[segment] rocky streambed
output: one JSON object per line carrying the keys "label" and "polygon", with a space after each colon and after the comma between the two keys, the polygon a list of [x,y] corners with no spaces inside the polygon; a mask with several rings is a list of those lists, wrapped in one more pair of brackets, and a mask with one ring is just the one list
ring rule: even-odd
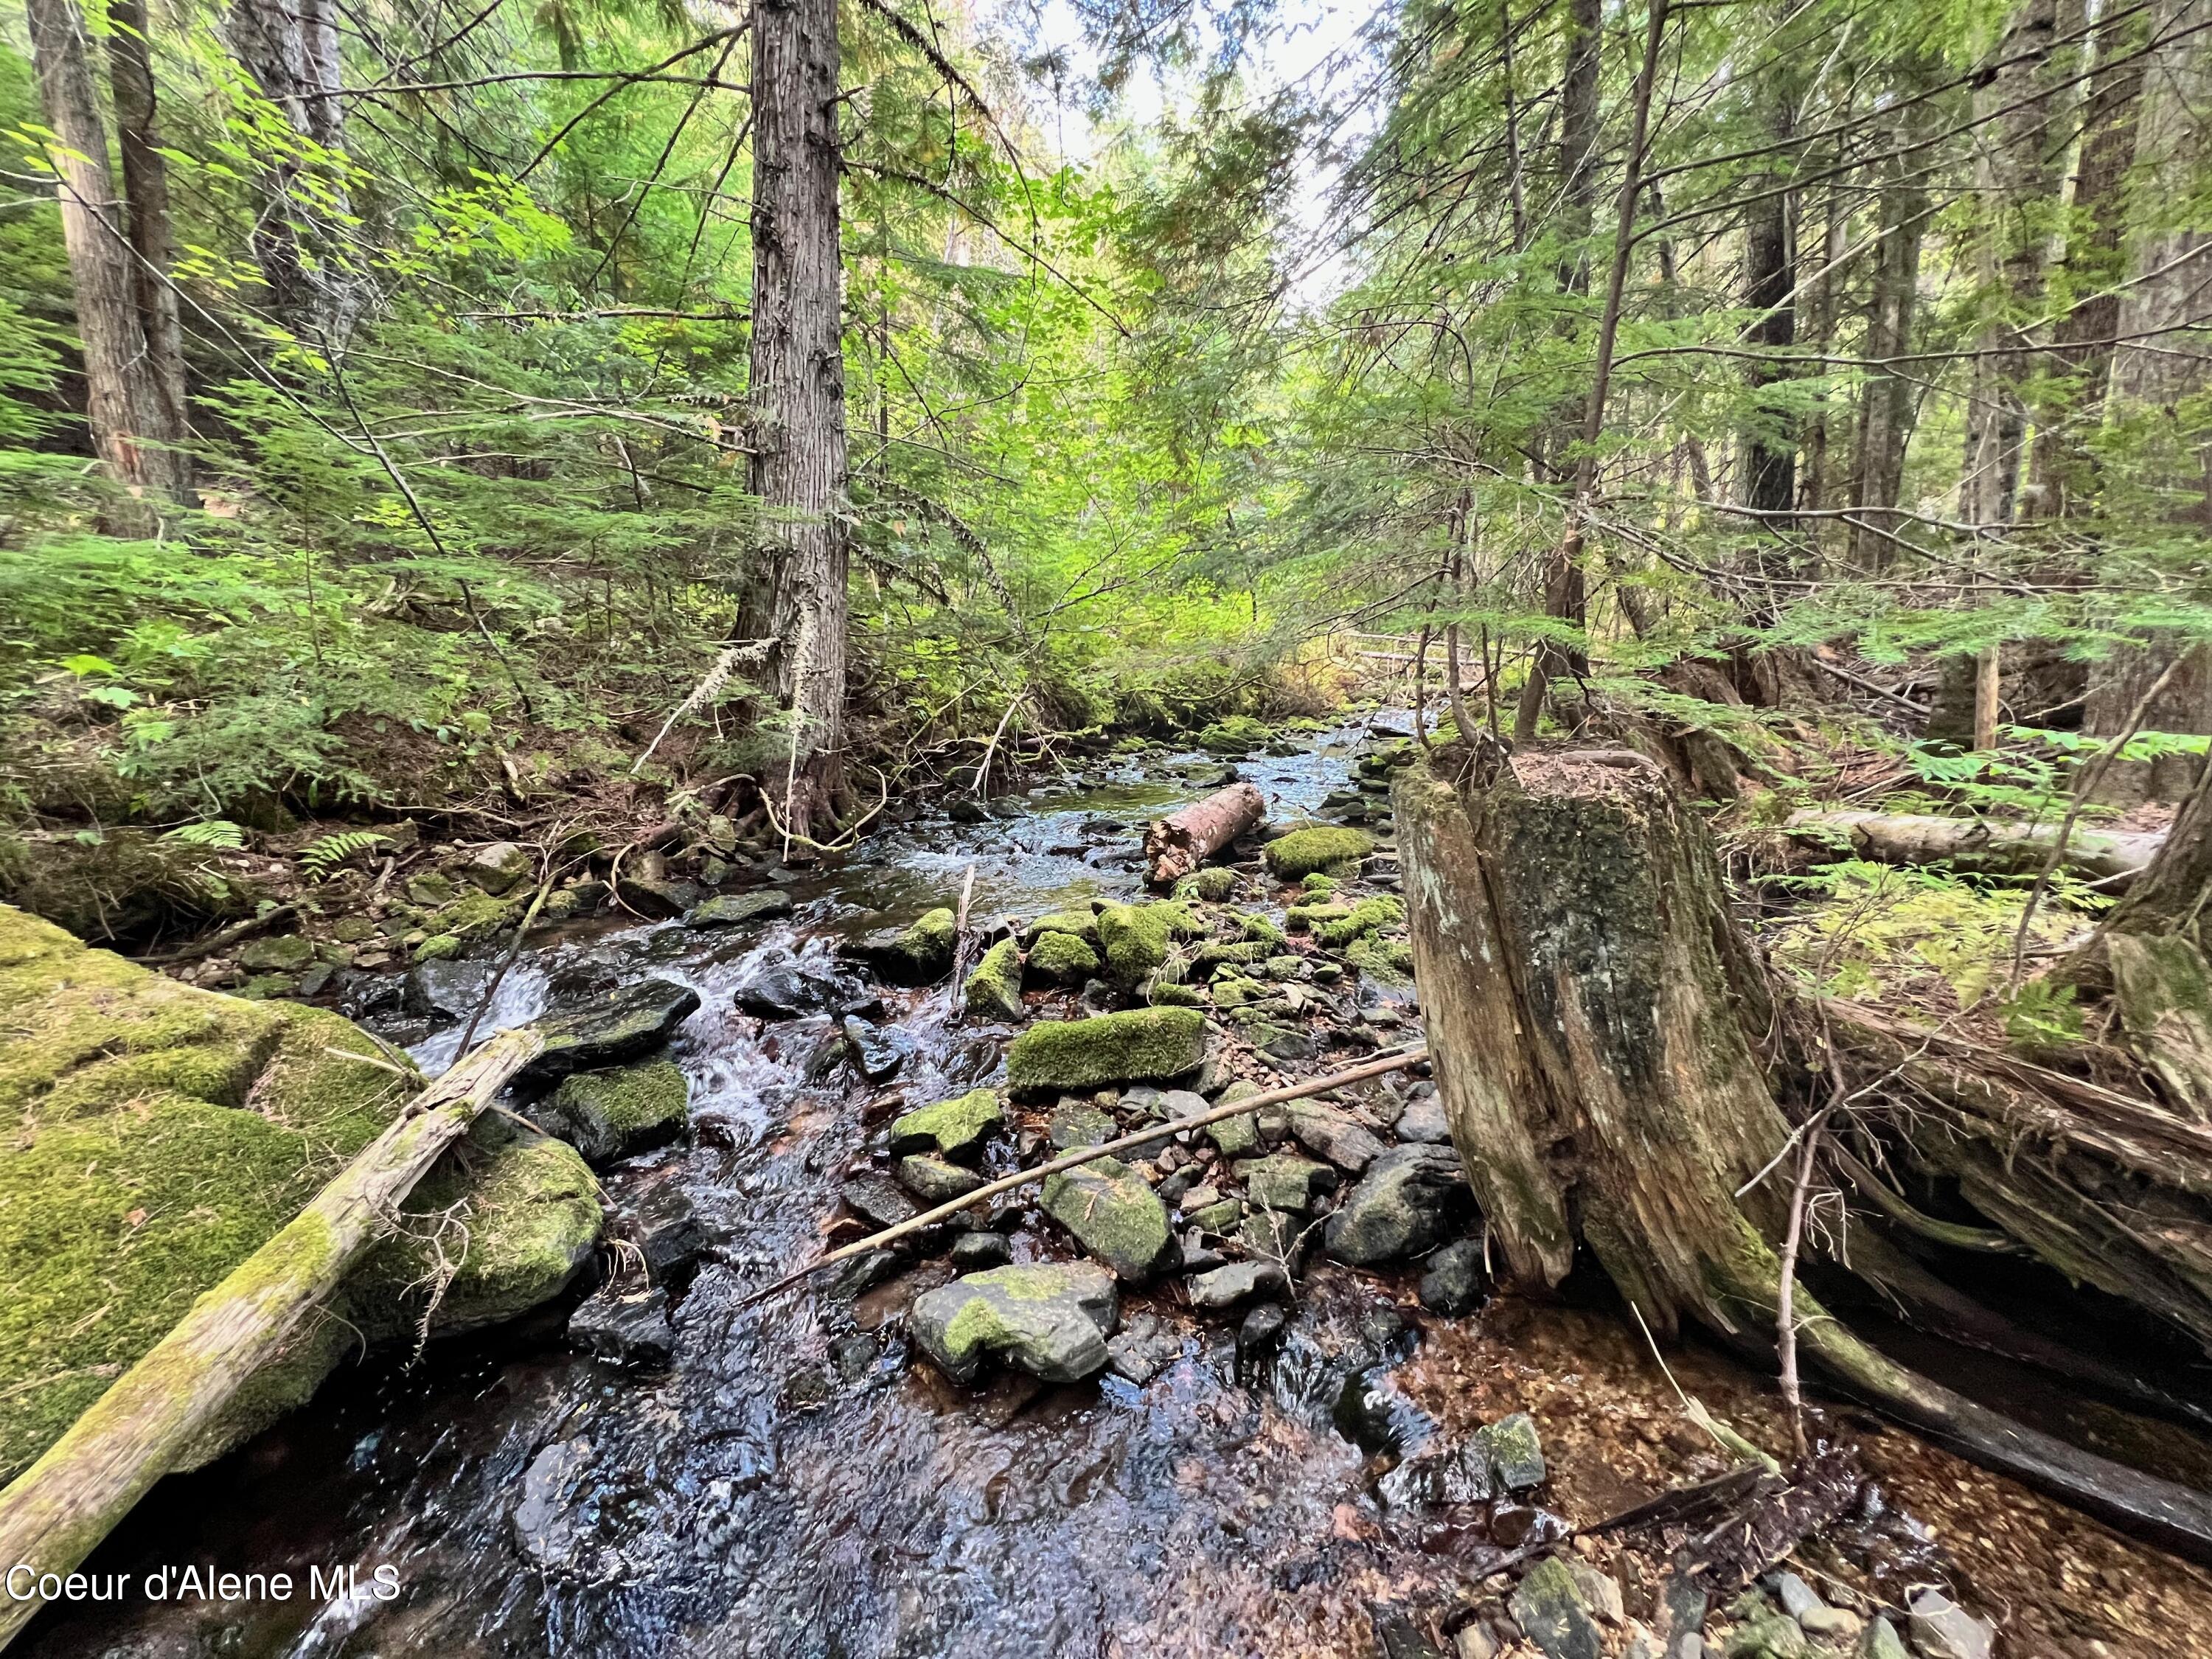
{"label": "rocky streambed", "polygon": [[[532,1320],[362,1367],[237,1455],[164,1487],[100,1558],[115,1571],[187,1559],[242,1571],[390,1566],[398,1588],[209,1606],[132,1601],[46,1616],[27,1644],[37,1654],[1332,1655],[1889,1655],[2084,1654],[2212,1651],[2211,1605],[2189,1570],[1877,1425],[1826,1419],[1848,1501],[1782,1571],[1687,1583],[1672,1565],[1723,1510],[1685,1509],[1552,1544],[1694,1482],[1732,1480],[1740,1458],[1683,1415],[1678,1382],[1768,1450],[1789,1443],[1765,1382],[1695,1348],[1669,1353],[1670,1376],[1612,1312],[1487,1301],[1481,1235],[1430,1083],[1415,1070],[1184,1130],[1030,1186],[763,1301],[751,1294],[791,1268],[1018,1169],[1346,1066],[1418,1037],[1384,797],[1399,738],[1353,726],[1238,758],[1278,830],[1161,897],[1141,891],[1135,854],[1143,821],[1223,781],[1219,757],[1148,754],[1106,760],[1009,808],[919,821],[872,839],[848,867],[672,899],[663,923],[579,922],[502,978],[488,1024],[568,1009],[580,1041],[526,1112],[595,1166],[611,1224],[593,1273]],[[494,962],[440,946],[401,981],[363,983],[361,1014],[433,1067],[450,1059]],[[955,977],[952,903],[970,870],[977,947]]]}

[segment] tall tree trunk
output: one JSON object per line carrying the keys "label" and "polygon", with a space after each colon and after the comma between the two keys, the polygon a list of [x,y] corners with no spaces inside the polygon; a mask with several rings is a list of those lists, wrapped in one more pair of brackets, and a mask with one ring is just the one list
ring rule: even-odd
{"label": "tall tree trunk", "polygon": [[[2163,0],[2154,15],[2154,41],[2139,106],[2128,255],[2130,283],[2120,299],[2112,391],[2130,402],[2168,409],[2212,383],[2212,348],[2200,331],[2212,308],[2205,295],[2212,282],[2212,228],[2196,203],[2209,149],[2204,115],[2212,96],[2212,0]],[[2201,480],[2195,480],[2193,518],[2211,517]]]}
{"label": "tall tree trunk", "polygon": [[358,301],[338,222],[347,209],[343,181],[313,150],[337,150],[343,146],[342,81],[335,14],[330,0],[234,0],[226,21],[227,40],[264,99],[279,109],[303,143],[301,151],[277,158],[265,171],[261,183],[268,198],[257,218],[252,239],[256,258],[270,291],[272,310],[288,325],[330,343],[342,339],[351,325]]}
{"label": "tall tree trunk", "polygon": [[[1793,350],[1796,336],[1796,276],[1792,243],[1793,193],[1785,188],[1786,174],[1779,159],[1775,168],[1754,181],[1745,221],[1746,304],[1759,313],[1747,336],[1752,347],[1781,357]],[[1753,393],[1752,416],[1743,435],[1746,457],[1742,489],[1743,505],[1765,514],[1786,514],[1794,502],[1796,441],[1787,410],[1759,395],[1763,389],[1793,377],[1794,368],[1784,361],[1753,361],[1747,376]],[[1775,145],[1787,145],[1794,133],[1794,100],[1789,79],[1778,68],[1770,71],[1767,139]],[[1773,538],[1787,528],[1785,520],[1767,518],[1753,527]]]}
{"label": "tall tree trunk", "polygon": [[1928,135],[1936,112],[1932,100],[1909,105],[1893,129],[1894,157],[1880,194],[1880,225],[1866,332],[1865,356],[1872,366],[1863,390],[1855,444],[1855,474],[1851,494],[1856,513],[1850,540],[1851,562],[1863,572],[1879,573],[1889,566],[1895,550],[1895,509],[1899,504],[1905,455],[1913,419],[1913,383],[1899,358],[1911,350],[1917,315],[1919,270],[1930,205],[1926,151],[1913,147]]}
{"label": "tall tree trunk", "polygon": [[[155,402],[161,435],[173,446],[179,445],[190,430],[185,364],[177,295],[170,276],[174,262],[174,245],[167,164],[161,147],[144,0],[110,0],[108,53],[132,259],[133,291],[146,352],[148,385]],[[193,500],[191,457],[179,446],[148,453],[149,482],[164,495],[185,503]]]}
{"label": "tall tree trunk", "polygon": [[[164,495],[171,464],[157,452],[161,442],[178,434],[164,427],[136,300],[131,252],[116,195],[82,15],[75,0],[28,0],[27,16],[46,122],[59,141],[50,159],[58,179],[59,210],[71,276],[87,386],[87,413],[95,451],[117,478],[135,490]],[[143,528],[125,514],[113,528]]]}
{"label": "tall tree trunk", "polygon": [[778,691],[792,722],[785,786],[787,829],[800,836],[827,820],[844,801],[842,746],[847,650],[848,456],[842,346],[838,146],[835,123],[839,59],[836,0],[758,0],[754,11],[754,272],[750,370],[754,487],[769,520],[772,540],[771,617]]}

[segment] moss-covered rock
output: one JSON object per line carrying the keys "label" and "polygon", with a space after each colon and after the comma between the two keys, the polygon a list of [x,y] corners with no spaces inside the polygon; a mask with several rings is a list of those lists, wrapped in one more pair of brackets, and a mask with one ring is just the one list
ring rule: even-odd
{"label": "moss-covered rock", "polygon": [[1022,936],[1025,945],[1033,945],[1043,934],[1054,933],[1070,935],[1095,945],[1100,939],[1097,914],[1089,908],[1053,913],[1037,919],[1024,930]]}
{"label": "moss-covered rock", "polygon": [[1329,924],[1350,917],[1353,908],[1351,904],[1332,900],[1321,900],[1293,905],[1286,914],[1286,925],[1289,932],[1294,933],[1314,932]]}
{"label": "moss-covered rock", "polygon": [[1124,1283],[1140,1283],[1173,1267],[1181,1259],[1165,1205],[1140,1175],[1117,1159],[1109,1157],[1047,1177],[1040,1198],[1044,1212],[1070,1232],[1087,1252],[1106,1263]]}
{"label": "moss-covered rock", "polygon": [[1204,1062],[1206,1042],[1204,1018],[1195,1009],[1162,1007],[1094,1016],[1085,1019],[1035,1024],[1017,1037],[1008,1054],[1008,1082],[1014,1091],[1087,1090],[1124,1082],[1165,1082],[1196,1071]]}
{"label": "moss-covered rock", "polygon": [[[0,1480],[17,1474],[209,1289],[293,1217],[394,1115],[418,1084],[394,1072],[374,1040],[337,1015],[313,1008],[226,997],[181,985],[99,950],[15,909],[0,909]],[[249,1388],[237,1411],[196,1455],[211,1457],[299,1401],[356,1340],[334,1319],[303,1326],[270,1389]],[[596,1237],[599,1212],[587,1170],[567,1148],[558,1148],[580,1194],[568,1223]],[[501,1226],[471,1224],[470,1250],[491,1261]]]}
{"label": "moss-covered rock", "polygon": [[1271,872],[1283,880],[1297,880],[1310,873],[1333,872],[1337,866],[1353,865],[1372,849],[1374,839],[1364,831],[1346,827],[1318,825],[1295,830],[1266,844],[1262,854]]}
{"label": "moss-covered rock", "polygon": [[1206,726],[1197,734],[1198,745],[1215,754],[1243,755],[1269,742],[1274,734],[1264,722],[1248,715],[1229,715]]}
{"label": "moss-covered rock", "polygon": [[1097,915],[1098,931],[1109,978],[1122,988],[1133,988],[1165,963],[1172,939],[1195,936],[1204,931],[1201,924],[1182,905],[1164,901],[1149,903],[1109,906]]}
{"label": "moss-covered rock", "polygon": [[1148,1000],[1152,1006],[1203,1007],[1206,998],[1194,986],[1156,978],[1150,989]]}
{"label": "moss-covered rock", "polygon": [[1196,871],[1176,884],[1174,892],[1177,899],[1196,899],[1210,902],[1221,902],[1231,896],[1241,884],[1241,878],[1236,871],[1223,866],[1212,866]]}
{"label": "moss-covered rock", "polygon": [[689,1085],[682,1071],[670,1060],[659,1060],[643,1064],[575,1074],[565,1079],[553,1095],[533,1112],[536,1121],[555,1136],[574,1146],[593,1167],[604,1166],[673,1140],[681,1135],[688,1121]]}
{"label": "moss-covered rock", "polygon": [[994,1355],[1050,1382],[1075,1382],[1104,1368],[1109,1358],[1105,1340],[1118,1322],[1118,1297],[1114,1279],[1091,1263],[1010,1265],[969,1275],[920,1296],[913,1305],[908,1328],[922,1352],[957,1382],[973,1381],[987,1357]]}
{"label": "moss-covered rock", "polygon": [[261,938],[250,942],[239,952],[239,966],[249,974],[297,974],[314,958],[313,941],[301,935],[291,934]]}
{"label": "moss-covered rock", "polygon": [[1266,916],[1255,914],[1237,918],[1240,927],[1240,936],[1244,941],[1279,947],[1287,943],[1285,933]]}
{"label": "moss-covered rock", "polygon": [[1404,922],[1406,912],[1401,900],[1393,896],[1377,896],[1359,900],[1350,907],[1348,914],[1316,927],[1315,933],[1324,946],[1340,949],[1378,929],[1400,926]]}
{"label": "moss-covered rock", "polygon": [[897,951],[911,971],[918,979],[927,980],[947,972],[952,964],[957,940],[956,915],[949,907],[930,909],[898,936]]}
{"label": "moss-covered rock", "polygon": [[420,963],[444,960],[459,955],[465,947],[465,941],[456,934],[441,933],[422,938],[415,944],[410,953],[412,961]]}
{"label": "moss-covered rock", "polygon": [[980,1156],[986,1141],[1003,1127],[1003,1110],[999,1097],[991,1089],[979,1089],[960,1097],[939,1101],[908,1112],[895,1120],[890,1128],[890,1149],[895,1156],[932,1152],[955,1162],[972,1162]]}
{"label": "moss-covered rock", "polygon": [[1021,1018],[1024,1012],[1020,992],[1022,966],[1016,943],[1009,938],[991,946],[963,986],[963,1005],[969,1012],[985,1018],[1014,1020]]}
{"label": "moss-covered rock", "polygon": [[1024,968],[1029,977],[1044,984],[1078,984],[1098,972],[1102,964],[1098,955],[1091,944],[1074,933],[1050,931],[1036,934],[1028,951]]}
{"label": "moss-covered rock", "polygon": [[1358,939],[1344,952],[1346,963],[1358,970],[1364,978],[1389,988],[1410,988],[1413,983],[1414,963],[1411,945],[1402,939],[1378,939],[1370,936]]}

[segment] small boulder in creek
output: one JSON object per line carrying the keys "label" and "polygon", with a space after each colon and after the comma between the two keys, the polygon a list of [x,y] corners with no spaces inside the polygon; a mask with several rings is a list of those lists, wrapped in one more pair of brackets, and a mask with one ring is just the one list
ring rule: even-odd
{"label": "small boulder in creek", "polygon": [[1353,1176],[1363,1172],[1384,1150],[1383,1145],[1372,1133],[1335,1108],[1310,1099],[1291,1102],[1285,1108],[1292,1136],[1317,1156]]}
{"label": "small boulder in creek", "polygon": [[659,1060],[635,1066],[571,1074],[535,1112],[536,1121],[550,1133],[571,1144],[593,1167],[603,1167],[668,1143],[681,1136],[687,1121],[689,1085],[682,1071],[670,1060]]}
{"label": "small boulder in creek", "polygon": [[1024,1012],[1021,997],[1021,965],[1018,950],[1012,939],[1000,940],[986,951],[974,970],[968,975],[962,987],[963,1006],[968,1012],[983,1018],[1018,1021]]}
{"label": "small boulder in creek", "polygon": [[973,1170],[933,1155],[922,1154],[900,1158],[894,1170],[900,1183],[932,1208],[971,1193],[984,1184],[982,1176]]}
{"label": "small boulder in creek", "polygon": [[1127,1082],[1165,1083],[1194,1073],[1206,1062],[1206,1038],[1205,1018],[1194,1008],[1156,1007],[1031,1025],[1016,1038],[1008,1054],[1008,1085],[1017,1092],[1061,1090],[1082,1091]]}
{"label": "small boulder in creek", "polygon": [[1248,1261],[1224,1266],[1194,1276],[1186,1281],[1191,1306],[1206,1311],[1225,1310],[1255,1298],[1287,1297],[1291,1283],[1283,1267],[1274,1261]]}
{"label": "small boulder in creek", "polygon": [[597,1357],[623,1365],[647,1369],[665,1368],[674,1358],[675,1336],[668,1317],[668,1293],[657,1286],[643,1296],[618,1294],[611,1284],[582,1302],[570,1316],[567,1329],[571,1341]]}
{"label": "small boulder in creek", "polygon": [[1431,1312],[1456,1318],[1472,1312],[1480,1305],[1485,1276],[1481,1243],[1474,1239],[1460,1239],[1443,1247],[1428,1258],[1418,1290],[1421,1302]]}
{"label": "small boulder in creek", "polygon": [[647,979],[586,1000],[557,1008],[539,1021],[545,1047],[521,1073],[526,1079],[550,1081],[578,1072],[599,1069],[640,1059],[665,1043],[684,1020],[701,1006],[697,992],[672,981]]}
{"label": "small boulder in creek", "polygon": [[1526,1575],[1510,1599],[1510,1611],[1526,1635],[1549,1659],[1600,1659],[1604,1649],[1601,1634],[1583,1602],[1581,1588],[1566,1563],[1554,1556],[1542,1560]]}
{"label": "small boulder in creek", "polygon": [[1175,1266],[1180,1255],[1165,1206],[1139,1173],[1115,1158],[1103,1157],[1090,1164],[1047,1177],[1042,1188],[1042,1208],[1075,1237],[1086,1251],[1107,1263],[1124,1282],[1140,1283]]}
{"label": "small boulder in creek", "polygon": [[1001,1130],[1004,1115],[997,1095],[989,1089],[978,1089],[961,1097],[939,1101],[903,1114],[891,1123],[890,1149],[895,1157],[932,1152],[952,1162],[970,1163],[979,1157],[987,1140]]}
{"label": "small boulder in creek", "polygon": [[790,916],[793,911],[793,902],[787,894],[770,890],[710,897],[693,908],[683,916],[684,926],[695,929],[728,927]]}
{"label": "small boulder in creek", "polygon": [[837,1016],[880,1008],[880,1000],[845,976],[779,948],[763,951],[748,967],[732,991],[734,1002],[745,1012],[766,1020],[789,1019],[821,1010]]}
{"label": "small boulder in creek", "polygon": [[850,1014],[842,1022],[848,1054],[855,1069],[872,1083],[884,1083],[896,1074],[914,1048],[912,1036],[895,1028],[878,1027]]}
{"label": "small boulder in creek", "polygon": [[909,927],[870,934],[846,946],[842,953],[861,962],[883,978],[895,984],[914,986],[927,985],[942,977],[952,966],[956,946],[956,915],[949,907],[929,910]]}
{"label": "small boulder in creek", "polygon": [[908,1330],[917,1345],[947,1376],[962,1383],[975,1380],[987,1357],[994,1356],[1048,1382],[1075,1382],[1102,1370],[1109,1361],[1106,1341],[1117,1325],[1118,1299],[1114,1279],[1089,1262],[1006,1266],[964,1277],[918,1297],[908,1316]]}
{"label": "small boulder in creek", "polygon": [[513,842],[500,842],[483,848],[472,856],[463,870],[468,878],[484,891],[495,896],[506,895],[532,873],[533,862],[528,852]]}
{"label": "small boulder in creek", "polygon": [[1540,1486],[1547,1473],[1540,1436],[1532,1418],[1526,1413],[1515,1413],[1479,1430],[1474,1437],[1487,1461],[1497,1487],[1510,1493]]}
{"label": "small boulder in creek", "polygon": [[1394,1147],[1374,1160],[1360,1183],[1328,1220],[1324,1243],[1330,1256],[1354,1266],[1376,1266],[1420,1255],[1449,1238],[1472,1210],[1472,1195],[1457,1157],[1449,1149],[1416,1144]]}

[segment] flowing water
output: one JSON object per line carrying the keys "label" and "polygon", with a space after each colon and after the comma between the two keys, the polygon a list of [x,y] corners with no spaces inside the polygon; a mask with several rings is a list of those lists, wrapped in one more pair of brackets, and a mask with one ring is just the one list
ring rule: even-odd
{"label": "flowing water", "polygon": [[[930,1263],[848,1304],[812,1287],[742,1308],[744,1291],[820,1249],[842,1171],[869,1139],[862,1106],[882,1091],[814,1064],[833,1034],[823,1015],[764,1027],[732,1006],[732,987],[758,961],[784,951],[825,962],[839,936],[947,903],[972,864],[976,915],[1035,915],[1084,897],[1132,893],[1143,820],[1208,792],[1200,757],[1182,757],[1181,777],[1108,767],[1079,787],[1048,787],[980,824],[932,820],[872,836],[850,864],[794,882],[793,919],[722,935],[671,925],[587,928],[526,957],[504,980],[487,1026],[530,1018],[565,992],[650,975],[690,984],[702,1000],[671,1050],[690,1079],[696,1141],[610,1176],[616,1199],[648,1182],[681,1182],[716,1242],[677,1309],[677,1363],[665,1376],[640,1376],[566,1351],[552,1316],[536,1331],[442,1345],[414,1370],[372,1366],[216,1468],[167,1486],[100,1558],[112,1565],[201,1560],[240,1571],[356,1565],[357,1592],[210,1610],[133,1607],[41,1626],[40,1653],[495,1656],[551,1653],[848,1656],[1361,1651],[1394,1579],[1438,1576],[1417,1544],[1382,1538],[1363,1474],[1369,1454],[1332,1427],[1331,1413],[1348,1375],[1408,1352],[1415,1339],[1389,1290],[1326,1267],[1315,1273],[1279,1353],[1240,1366],[1231,1325],[1204,1324],[1164,1296],[1125,1297],[1124,1322],[1150,1311],[1179,1357],[1142,1388],[1116,1378],[1054,1389],[1013,1376],[965,1390],[909,1359],[896,1315],[950,1267]],[[897,1085],[916,1103],[988,1082],[1001,1069],[1005,1032],[949,1024],[943,991],[887,994],[883,1020],[915,1039]],[[1310,811],[1344,781],[1358,727],[1323,735],[1308,753],[1243,762],[1278,819]],[[459,1029],[399,1032],[432,1070],[450,1060]],[[1017,1260],[1037,1259],[1053,1243],[1035,1227],[1016,1234]],[[396,1569],[397,1598],[375,1595],[377,1567]]]}

